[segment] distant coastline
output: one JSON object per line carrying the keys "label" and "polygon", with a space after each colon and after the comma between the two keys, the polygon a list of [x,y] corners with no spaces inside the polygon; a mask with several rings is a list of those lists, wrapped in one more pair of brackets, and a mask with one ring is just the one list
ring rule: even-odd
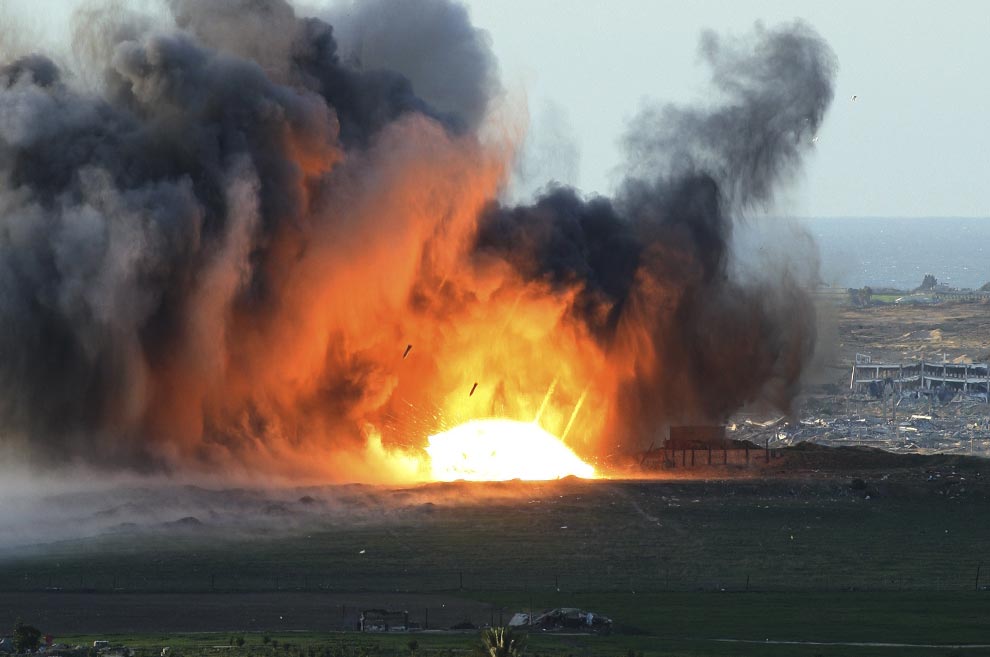
{"label": "distant coastline", "polygon": [[990,218],[877,218],[835,217],[829,218],[804,218],[796,220],[808,229],[817,242],[821,258],[821,275],[824,283],[838,287],[860,288],[865,286],[909,290],[919,287],[925,274],[931,273],[943,284],[956,288],[978,289],[990,280]]}

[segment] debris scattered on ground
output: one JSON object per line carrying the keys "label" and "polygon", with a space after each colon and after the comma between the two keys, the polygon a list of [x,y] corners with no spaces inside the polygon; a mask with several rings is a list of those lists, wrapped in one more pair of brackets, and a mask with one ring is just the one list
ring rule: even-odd
{"label": "debris scattered on ground", "polygon": [[739,417],[727,426],[727,434],[736,440],[746,440],[760,445],[768,438],[770,447],[784,447],[806,442],[830,446],[858,446],[877,447],[895,453],[985,455],[990,452],[990,412],[982,394],[957,393],[946,401],[911,391],[887,400],[885,404],[867,394],[847,394],[807,400],[800,420],[773,419],[768,422]]}
{"label": "debris scattered on ground", "polygon": [[510,627],[526,628],[546,632],[573,631],[606,634],[612,630],[613,620],[598,613],[577,608],[564,607],[550,610],[536,616],[530,622],[530,614],[523,612],[514,614],[509,623]]}

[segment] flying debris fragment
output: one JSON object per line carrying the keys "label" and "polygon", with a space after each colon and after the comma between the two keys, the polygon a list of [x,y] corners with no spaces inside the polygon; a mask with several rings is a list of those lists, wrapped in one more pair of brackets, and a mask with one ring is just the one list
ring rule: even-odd
{"label": "flying debris fragment", "polygon": [[472,396],[476,389],[479,383],[475,382],[472,387],[469,393],[469,397]]}
{"label": "flying debris fragment", "polygon": [[408,355],[412,348],[412,344],[408,344],[403,354],[403,359],[405,359]]}

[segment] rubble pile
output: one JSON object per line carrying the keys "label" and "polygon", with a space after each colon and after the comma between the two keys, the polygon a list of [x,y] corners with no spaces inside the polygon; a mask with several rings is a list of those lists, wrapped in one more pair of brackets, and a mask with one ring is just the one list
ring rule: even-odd
{"label": "rubble pile", "polygon": [[760,445],[768,443],[770,447],[786,447],[804,442],[828,446],[857,446],[876,447],[893,453],[990,455],[990,411],[985,394],[958,393],[948,398],[906,391],[885,399],[877,399],[869,395],[851,393],[806,400],[800,419],[777,418],[764,422],[741,416],[727,426],[727,434],[737,440],[747,440]]}

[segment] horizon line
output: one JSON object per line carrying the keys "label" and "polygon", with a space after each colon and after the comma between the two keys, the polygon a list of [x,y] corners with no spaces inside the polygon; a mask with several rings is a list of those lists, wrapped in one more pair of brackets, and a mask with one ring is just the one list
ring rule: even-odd
{"label": "horizon line", "polygon": [[907,220],[952,220],[961,219],[984,220],[990,220],[990,215],[796,215],[774,214],[772,215],[761,215],[761,217],[772,219],[810,219],[819,220],[823,219],[828,220],[875,220],[884,219]]}

